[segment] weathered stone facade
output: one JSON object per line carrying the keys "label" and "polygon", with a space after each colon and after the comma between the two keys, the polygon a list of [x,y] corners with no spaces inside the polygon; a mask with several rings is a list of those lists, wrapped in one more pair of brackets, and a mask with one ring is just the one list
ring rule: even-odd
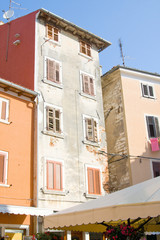
{"label": "weathered stone facade", "polygon": [[117,190],[130,186],[129,163],[129,159],[123,155],[128,154],[128,148],[125,123],[123,99],[121,83],[121,78],[120,71],[118,70],[111,73],[112,74],[107,74],[102,77],[103,100],[105,120],[105,125],[107,136],[107,149],[109,169],[109,188],[111,192]]}

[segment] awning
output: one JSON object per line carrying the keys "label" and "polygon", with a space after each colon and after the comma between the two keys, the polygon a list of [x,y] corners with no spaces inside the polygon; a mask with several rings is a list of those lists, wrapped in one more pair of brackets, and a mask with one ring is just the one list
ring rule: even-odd
{"label": "awning", "polygon": [[148,217],[150,217],[148,224],[148,226],[150,222],[150,228],[144,229],[147,231],[160,231],[160,218],[157,216],[160,216],[160,177],[155,178],[119,191],[106,195],[95,200],[92,200],[87,202],[65,210],[59,212],[55,214],[44,218],[44,228],[51,228],[80,231],[90,231],[103,232],[106,228],[103,223],[115,224],[119,224],[129,219],[137,225],[139,224],[141,225],[143,220],[148,222]]}
{"label": "awning", "polygon": [[23,215],[41,216],[46,216],[52,214],[53,214],[53,209],[40,208],[34,207],[17,206],[13,205],[6,205],[0,204],[0,213],[18,214]]}

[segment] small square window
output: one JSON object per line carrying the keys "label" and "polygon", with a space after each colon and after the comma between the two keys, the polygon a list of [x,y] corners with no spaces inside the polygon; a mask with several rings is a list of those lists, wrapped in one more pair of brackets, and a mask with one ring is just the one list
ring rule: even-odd
{"label": "small square window", "polygon": [[4,98],[0,98],[0,121],[3,122],[8,122],[9,116],[9,100],[8,100]]}
{"label": "small square window", "polygon": [[85,140],[96,143],[98,143],[98,138],[99,140],[98,133],[98,120],[95,118],[94,118],[87,116],[83,116],[84,126],[84,134]]}
{"label": "small square window", "polygon": [[82,91],[83,93],[91,96],[95,96],[95,82],[93,77],[84,73],[81,73],[81,77]]}
{"label": "small square window", "polygon": [[99,168],[87,167],[87,178],[88,190],[88,194],[99,195],[103,194],[101,192],[101,175],[100,170]]}
{"label": "small square window", "polygon": [[149,138],[156,138],[160,137],[160,133],[159,124],[158,118],[154,116],[146,116],[147,127],[148,133]]}
{"label": "small square window", "polygon": [[52,160],[48,160],[46,161],[47,167],[47,175],[46,173],[47,181],[47,189],[50,190],[62,191],[63,189],[62,172],[62,164],[61,162],[57,162]]}
{"label": "small square window", "polygon": [[44,109],[44,114],[45,118],[44,125],[44,130],[48,132],[57,134],[62,134],[62,109],[58,107],[54,106],[50,104],[45,104]]}
{"label": "small square window", "polygon": [[48,81],[49,81],[54,84],[60,85],[62,82],[62,77],[61,79],[62,71],[62,67],[61,63],[53,59],[45,57],[45,74],[44,78]]}
{"label": "small square window", "polygon": [[153,86],[151,85],[141,83],[142,95],[144,97],[150,98],[154,98],[154,93]]}
{"label": "small square window", "polygon": [[87,43],[83,41],[80,41],[80,52],[90,57],[91,57],[91,48],[90,44]]}
{"label": "small square window", "polygon": [[46,33],[47,31],[47,37],[53,40],[54,41],[59,42],[59,29],[48,24],[47,25],[46,27],[47,29]]}

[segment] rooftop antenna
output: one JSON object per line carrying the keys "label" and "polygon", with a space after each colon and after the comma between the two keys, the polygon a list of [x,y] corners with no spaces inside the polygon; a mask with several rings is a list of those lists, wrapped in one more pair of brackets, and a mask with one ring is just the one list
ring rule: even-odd
{"label": "rooftop antenna", "polygon": [[123,52],[122,46],[121,39],[119,39],[119,44],[121,56],[123,64],[124,67],[125,65],[125,64]]}
{"label": "rooftop antenna", "polygon": [[[29,10],[25,8],[23,8],[21,6],[21,4],[16,2],[12,0],[10,0],[9,9],[13,8],[16,9]],[[12,3],[18,6],[19,7],[12,6]]]}

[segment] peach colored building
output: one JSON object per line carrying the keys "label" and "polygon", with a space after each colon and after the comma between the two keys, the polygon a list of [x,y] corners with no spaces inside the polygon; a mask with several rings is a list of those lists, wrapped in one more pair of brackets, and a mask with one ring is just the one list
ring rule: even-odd
{"label": "peach colored building", "polygon": [[160,154],[159,143],[160,131],[159,127],[160,119],[160,75],[121,66],[114,67],[108,72],[102,76],[103,96],[104,106],[105,122],[107,137],[107,154],[109,158],[110,191],[113,191],[127,187],[160,175]]}
{"label": "peach colored building", "polygon": [[22,87],[0,78],[0,235],[2,236],[7,235],[11,237],[10,239],[22,239],[22,233],[28,235],[33,232],[33,216],[37,214],[33,211],[37,211],[31,207],[36,205],[36,199],[33,194],[34,184],[36,177],[34,170],[34,123],[35,99],[38,93]]}

